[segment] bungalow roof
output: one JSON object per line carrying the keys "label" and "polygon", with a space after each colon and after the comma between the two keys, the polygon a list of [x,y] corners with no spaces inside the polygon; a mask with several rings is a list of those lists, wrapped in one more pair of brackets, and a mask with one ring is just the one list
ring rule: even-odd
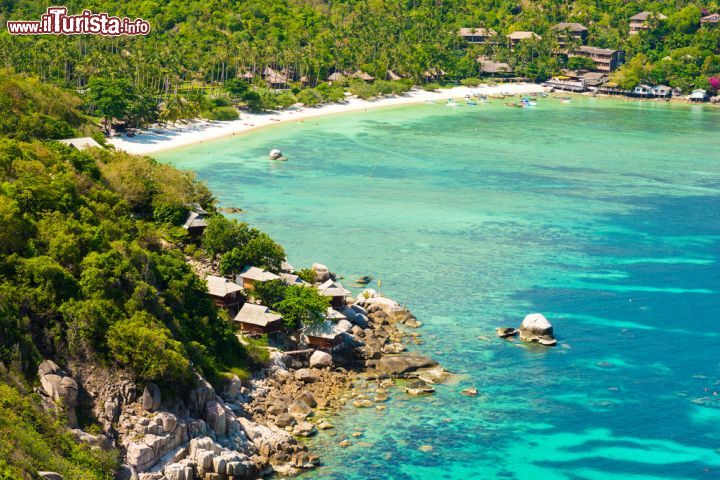
{"label": "bungalow roof", "polygon": [[282,315],[272,311],[267,306],[249,303],[245,303],[236,316],[235,316],[234,321],[243,323],[247,323],[263,327],[267,326],[268,324],[282,320]]}
{"label": "bungalow roof", "polygon": [[241,286],[223,277],[209,275],[206,279],[209,294],[218,297],[224,297],[233,293],[243,290]]}

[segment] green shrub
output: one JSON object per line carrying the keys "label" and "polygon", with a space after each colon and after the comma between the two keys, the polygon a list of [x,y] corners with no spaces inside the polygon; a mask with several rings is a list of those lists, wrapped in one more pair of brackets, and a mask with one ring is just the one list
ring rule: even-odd
{"label": "green shrub", "polygon": [[170,331],[155,318],[147,312],[137,312],[131,318],[119,321],[110,328],[107,335],[107,343],[113,358],[124,367],[129,368],[139,379],[161,383],[170,384],[174,382],[187,380],[191,374],[189,361],[180,342],[173,339]]}
{"label": "green shrub", "polygon": [[476,87],[480,85],[482,81],[478,78],[474,77],[469,77],[471,78],[465,78],[460,81],[461,84],[465,86],[472,87]]}
{"label": "green shrub", "polygon": [[237,120],[239,117],[239,113],[235,108],[227,106],[219,107],[210,110],[203,113],[204,117],[210,120],[225,121]]}
{"label": "green shrub", "polygon": [[321,295],[315,288],[303,286],[288,286],[285,292],[285,298],[274,306],[282,316],[285,323],[288,328],[297,328],[301,323],[306,324],[322,320],[330,304],[329,298]]}

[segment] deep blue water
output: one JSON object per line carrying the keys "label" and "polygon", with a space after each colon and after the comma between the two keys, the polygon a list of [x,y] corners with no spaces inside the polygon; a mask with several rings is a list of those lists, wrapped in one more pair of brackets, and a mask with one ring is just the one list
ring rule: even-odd
{"label": "deep blue water", "polygon": [[[417,399],[393,389],[387,411],[348,408],[335,422],[337,428],[312,442],[323,451],[324,466],[306,477],[328,479],[709,479],[720,478],[720,396],[720,283],[720,109],[587,99],[565,104],[545,98],[536,109],[509,109],[497,104],[453,109],[432,105],[385,109],[277,126],[248,135],[156,155],[160,159],[198,172],[223,204],[247,209],[241,218],[265,230],[286,246],[290,261],[300,268],[318,260],[348,278],[368,273],[382,280],[382,292],[408,305],[422,322],[425,343],[415,348],[434,357],[459,376],[456,383],[440,386],[435,396]],[[554,324],[559,346],[547,349],[506,342],[493,337],[495,326],[518,326],[525,314],[540,311]],[[267,161],[269,149],[278,147],[291,159],[286,164]],[[459,392],[470,385],[479,388],[479,397],[462,397]],[[345,450],[336,445],[345,437],[354,443]],[[363,432],[360,438],[347,437],[353,431]]]}

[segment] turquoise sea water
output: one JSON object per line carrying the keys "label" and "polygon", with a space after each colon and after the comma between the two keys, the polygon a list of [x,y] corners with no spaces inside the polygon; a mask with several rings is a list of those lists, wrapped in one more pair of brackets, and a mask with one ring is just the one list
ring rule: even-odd
{"label": "turquoise sea water", "polygon": [[[324,450],[324,466],[305,477],[316,479],[720,479],[720,395],[720,325],[720,109],[582,98],[567,104],[544,98],[535,109],[505,108],[502,103],[452,108],[428,104],[364,112],[280,125],[243,136],[160,154],[157,158],[198,172],[225,206],[240,206],[248,211],[240,217],[269,232],[286,247],[290,261],[300,267],[319,260],[347,278],[367,273],[381,279],[384,293],[408,305],[423,323],[424,344],[417,347],[460,376],[459,383],[439,387],[435,396],[412,400],[394,389],[386,412],[348,408],[332,436],[324,432],[313,443]],[[505,342],[494,337],[495,326],[518,326],[525,313],[543,312],[554,325],[559,345],[549,350]],[[278,147],[291,159],[286,163],[268,162],[267,152]],[[481,393],[473,399],[458,393],[472,385]],[[336,447],[343,437],[354,441],[347,450]],[[364,433],[359,439],[346,436],[355,430]]]}

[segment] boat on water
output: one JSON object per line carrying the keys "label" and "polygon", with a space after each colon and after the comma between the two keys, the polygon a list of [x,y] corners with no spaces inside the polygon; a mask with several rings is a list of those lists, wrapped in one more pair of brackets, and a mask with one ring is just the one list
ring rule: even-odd
{"label": "boat on water", "polygon": [[505,106],[510,107],[522,108],[525,106],[520,102],[507,102],[506,101]]}
{"label": "boat on water", "polygon": [[466,105],[474,106],[478,105],[478,102],[473,100],[466,100]]}
{"label": "boat on water", "polygon": [[456,107],[460,104],[453,99],[451,98],[447,100],[446,105],[446,106],[451,107]]}
{"label": "boat on water", "polygon": [[537,102],[532,100],[528,98],[522,98],[521,103],[525,106],[537,106]]}

